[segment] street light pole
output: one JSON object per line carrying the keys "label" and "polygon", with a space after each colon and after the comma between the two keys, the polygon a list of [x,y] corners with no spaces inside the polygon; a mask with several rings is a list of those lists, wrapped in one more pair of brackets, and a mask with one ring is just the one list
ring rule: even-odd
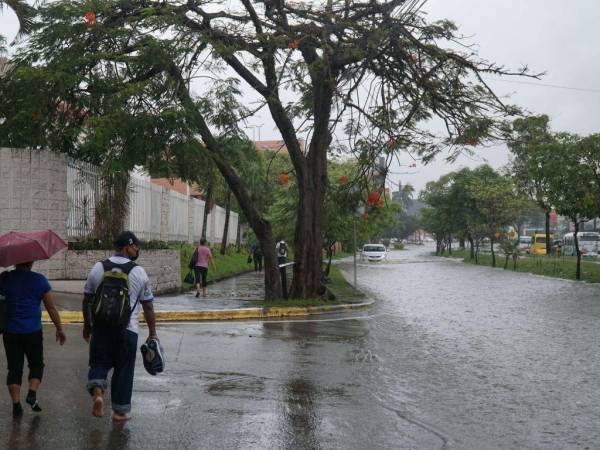
{"label": "street light pole", "polygon": [[357,269],[356,248],[357,245],[356,240],[356,217],[354,217],[353,220],[353,242],[354,270],[354,288],[357,289]]}

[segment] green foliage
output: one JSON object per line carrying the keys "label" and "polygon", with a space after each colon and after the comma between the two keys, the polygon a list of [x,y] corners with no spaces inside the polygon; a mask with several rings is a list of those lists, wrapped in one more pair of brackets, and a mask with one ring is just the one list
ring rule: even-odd
{"label": "green foliage", "polygon": [[438,181],[428,183],[420,198],[430,206],[422,211],[422,222],[425,229],[436,235],[438,243],[452,235],[469,239],[478,247],[484,237],[490,238],[491,242],[498,241],[504,230],[521,216],[527,205],[526,200],[517,194],[515,187],[510,179],[496,172],[490,166],[484,165],[474,169],[466,169],[442,176]]}
{"label": "green foliage", "polygon": [[[79,241],[70,241],[68,244],[68,249],[81,251],[86,250],[115,250],[111,239],[106,240],[90,238]],[[171,249],[175,245],[168,242],[156,240],[152,240],[150,241],[141,241],[141,246],[142,250],[150,250]]]}

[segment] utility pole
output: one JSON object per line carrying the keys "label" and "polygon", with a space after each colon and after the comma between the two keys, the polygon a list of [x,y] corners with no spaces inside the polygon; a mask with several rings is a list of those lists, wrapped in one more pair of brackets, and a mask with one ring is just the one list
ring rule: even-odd
{"label": "utility pole", "polygon": [[356,249],[357,245],[356,240],[356,217],[354,217],[353,220],[353,255],[354,263],[353,261],[354,271],[354,288],[357,289],[357,266]]}

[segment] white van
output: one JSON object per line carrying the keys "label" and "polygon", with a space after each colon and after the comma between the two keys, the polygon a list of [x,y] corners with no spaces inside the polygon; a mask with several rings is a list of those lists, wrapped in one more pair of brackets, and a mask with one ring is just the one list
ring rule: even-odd
{"label": "white van", "polygon": [[[598,257],[600,253],[600,233],[594,232],[579,232],[577,236],[578,238],[578,246],[580,251],[583,256]],[[568,256],[576,256],[574,237],[574,233],[571,232],[564,235],[563,241],[562,254]]]}

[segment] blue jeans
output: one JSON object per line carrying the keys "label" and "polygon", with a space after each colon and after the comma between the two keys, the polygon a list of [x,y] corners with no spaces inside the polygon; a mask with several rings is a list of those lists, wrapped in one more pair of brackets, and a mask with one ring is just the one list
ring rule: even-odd
{"label": "blue jeans", "polygon": [[90,343],[89,367],[87,388],[91,395],[95,387],[100,387],[103,393],[107,388],[107,381],[108,372],[113,369],[111,384],[111,395],[112,411],[122,414],[130,413],[138,334],[128,330],[121,330],[93,328]]}

